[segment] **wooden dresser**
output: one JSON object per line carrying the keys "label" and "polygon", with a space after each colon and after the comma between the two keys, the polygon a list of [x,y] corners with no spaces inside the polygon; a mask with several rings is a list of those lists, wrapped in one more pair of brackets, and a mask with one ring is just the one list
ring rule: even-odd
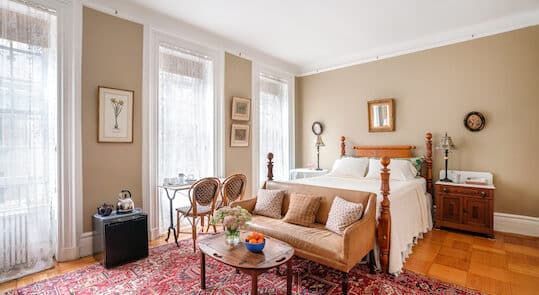
{"label": "wooden dresser", "polygon": [[494,194],[495,188],[492,184],[492,179],[488,185],[477,185],[458,183],[436,182],[435,187],[435,203],[436,207],[435,220],[435,228],[445,227],[485,234],[490,237],[494,237],[493,224],[494,200]]}

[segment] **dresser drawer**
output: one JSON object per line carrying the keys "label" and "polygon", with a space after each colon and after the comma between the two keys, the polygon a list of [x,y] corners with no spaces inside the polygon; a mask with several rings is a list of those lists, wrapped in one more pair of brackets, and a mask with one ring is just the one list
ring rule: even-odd
{"label": "dresser drawer", "polygon": [[457,186],[445,185],[441,185],[439,186],[438,187],[438,193],[453,194],[465,195],[471,197],[488,198],[492,198],[493,196],[493,190],[489,189],[476,188],[468,187]]}

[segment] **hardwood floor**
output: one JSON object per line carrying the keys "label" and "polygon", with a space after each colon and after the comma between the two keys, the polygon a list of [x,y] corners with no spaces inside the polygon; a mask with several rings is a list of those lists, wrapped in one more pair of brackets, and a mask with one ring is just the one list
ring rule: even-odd
{"label": "hardwood floor", "polygon": [[[496,233],[496,239],[488,239],[483,237],[457,232],[442,230],[432,230],[413,248],[413,252],[407,260],[404,268],[424,275],[482,291],[489,294],[512,294],[516,295],[533,294],[539,294],[539,238],[530,237],[501,233]],[[93,257],[85,257],[71,262],[57,263],[54,268],[5,283],[0,284],[0,293],[14,288],[18,288],[34,282],[52,277],[96,263]],[[163,237],[150,243],[151,247],[165,244]],[[191,238],[187,235],[183,234],[181,238]]]}
{"label": "hardwood floor", "polygon": [[491,294],[539,294],[539,238],[530,237],[501,233],[496,233],[495,240],[463,233],[441,230],[432,230],[413,248],[413,252],[407,260],[405,268],[424,275],[464,286]]}

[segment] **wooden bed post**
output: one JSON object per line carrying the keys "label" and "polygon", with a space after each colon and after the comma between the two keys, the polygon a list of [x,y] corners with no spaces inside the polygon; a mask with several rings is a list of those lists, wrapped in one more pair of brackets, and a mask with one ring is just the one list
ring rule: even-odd
{"label": "wooden bed post", "polygon": [[346,152],[345,151],[346,144],[345,143],[345,138],[346,140],[345,136],[341,136],[341,157],[344,157]]}
{"label": "wooden bed post", "polygon": [[267,163],[267,180],[269,181],[273,180],[273,160],[272,162],[273,157],[273,153],[269,152],[271,153],[268,153],[267,158],[268,162]]}
{"label": "wooden bed post", "polygon": [[426,170],[427,168],[426,175],[426,186],[427,192],[431,194],[432,196],[433,190],[433,185],[432,164],[433,166],[432,159],[432,134],[429,132],[427,132],[425,137],[426,141]]}
{"label": "wooden bed post", "polygon": [[381,171],[381,190],[383,197],[381,204],[381,212],[378,225],[377,231],[378,243],[380,250],[380,260],[381,268],[382,272],[388,272],[389,258],[390,242],[391,224],[390,203],[389,196],[390,188],[389,181],[390,173],[388,167],[391,161],[389,157],[385,156],[381,158],[381,163],[383,167]]}

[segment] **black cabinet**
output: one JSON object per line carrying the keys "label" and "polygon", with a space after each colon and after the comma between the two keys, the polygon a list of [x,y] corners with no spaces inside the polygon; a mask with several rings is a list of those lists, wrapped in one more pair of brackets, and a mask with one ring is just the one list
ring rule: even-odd
{"label": "black cabinet", "polygon": [[93,238],[93,249],[94,257],[107,268],[113,267],[143,258],[148,257],[148,243],[147,214],[143,213],[140,209],[136,209],[132,213],[122,214],[118,214],[114,213],[105,217],[95,214],[93,218],[93,225],[94,229]]}

